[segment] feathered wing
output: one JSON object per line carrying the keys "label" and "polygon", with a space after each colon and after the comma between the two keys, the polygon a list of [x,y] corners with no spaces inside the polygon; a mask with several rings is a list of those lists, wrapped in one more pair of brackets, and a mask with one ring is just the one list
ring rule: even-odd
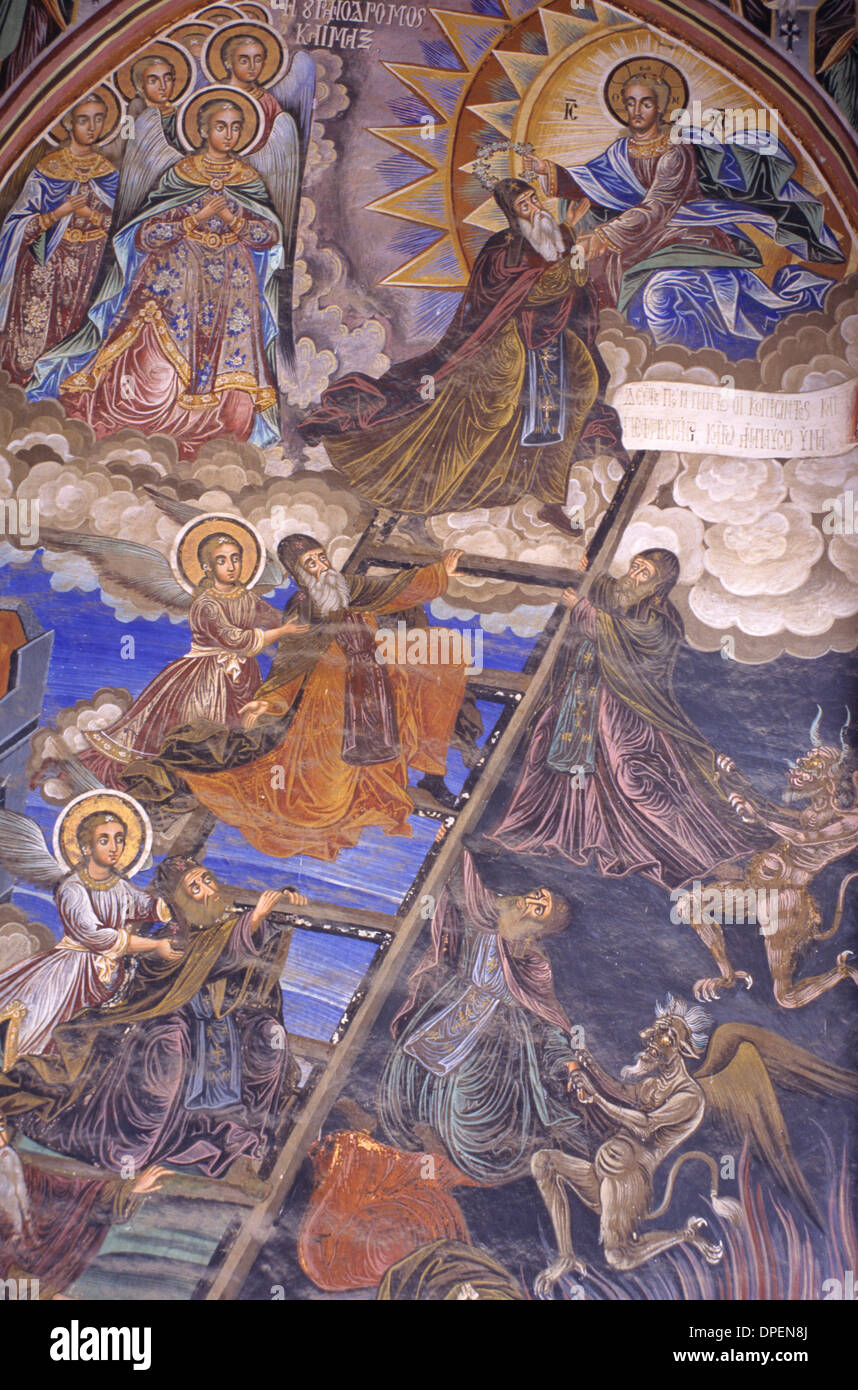
{"label": "feathered wing", "polygon": [[288,70],[278,83],[269,90],[284,110],[292,116],[297,128],[301,154],[300,174],[302,175],[310,140],[316,81],[316,70],[314,61],[306,51],[294,51]]}
{"label": "feathered wing", "polygon": [[748,1143],[751,1152],[761,1159],[812,1220],[821,1226],[821,1216],[796,1160],[773,1082],[805,1095],[858,1097],[858,1074],[832,1065],[773,1033],[755,1026],[735,1023],[718,1027],[711,1040],[704,1061],[693,1077],[704,1090],[707,1118],[713,1120],[731,1139],[741,1144]]}
{"label": "feathered wing", "polygon": [[267,141],[257,150],[245,156],[266,184],[274,207],[283,225],[284,245],[284,263],[277,275],[279,291],[279,324],[277,366],[281,389],[285,389],[284,373],[295,364],[295,348],[292,321],[292,303],[294,268],[301,189],[312,127],[312,113],[315,94],[316,71],[313,59],[306,52],[294,52],[287,72],[270,91],[283,109],[275,120]]}
{"label": "feathered wing", "polygon": [[[189,521],[206,514],[203,509],[160,492],[150,485],[144,485],[144,489],[162,511],[172,519],[181,525],[186,525]],[[266,552],[266,565],[255,587],[264,593],[282,587],[286,579],[284,570],[278,559],[270,552]]]}
{"label": "feathered wing", "polygon": [[282,111],[276,118],[268,138],[263,146],[247,155],[247,162],[255,168],[266,185],[274,208],[282,224],[284,253],[282,268],[275,272],[278,289],[278,333],[276,359],[278,384],[283,391],[287,384],[284,374],[295,362],[295,353],[292,323],[292,290],[300,195],[300,150],[296,123],[290,114]]}
{"label": "feathered wing", "polygon": [[0,864],[15,880],[23,880],[37,887],[54,888],[67,874],[68,870],[56,860],[49,850],[41,830],[37,823],[27,816],[7,810],[0,810]]}
{"label": "feathered wing", "polygon": [[190,607],[192,597],[177,583],[166,558],[153,548],[123,539],[72,532],[41,527],[39,542],[48,551],[71,551],[82,555],[91,562],[104,585],[109,585],[112,591],[125,590],[131,597],[142,598],[159,605],[174,615],[186,615]]}
{"label": "feathered wing", "polygon": [[146,107],[134,116],[134,136],[123,142],[125,146],[119,173],[119,184],[112,218],[111,235],[114,235],[132,219],[142,207],[149,193],[168,169],[182,157],[182,152],[168,142],[163,132],[161,116],[156,107]]}

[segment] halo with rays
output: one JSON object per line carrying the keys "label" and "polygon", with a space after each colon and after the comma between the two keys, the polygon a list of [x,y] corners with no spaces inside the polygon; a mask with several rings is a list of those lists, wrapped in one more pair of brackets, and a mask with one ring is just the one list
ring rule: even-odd
{"label": "halo with rays", "polygon": [[[568,166],[583,163],[604,151],[623,132],[606,99],[606,86],[621,65],[630,61],[668,65],[686,86],[689,101],[699,101],[702,107],[764,107],[763,101],[746,85],[679,40],[599,0],[570,13],[568,0],[553,0],[536,8],[520,0],[471,0],[477,13],[430,10],[446,41],[424,47],[438,61],[433,65],[384,63],[409,94],[399,103],[403,125],[372,128],[372,133],[398,152],[385,162],[390,190],[368,205],[369,209],[407,223],[393,244],[406,258],[380,282],[417,291],[416,323],[446,327],[487,233],[507,225],[485,183],[523,171],[516,149],[530,144],[540,156]],[[829,224],[850,236],[815,167],[782,129],[779,136],[797,159],[796,177],[824,200]],[[792,258],[787,251],[748,229],[763,251],[765,276]],[[500,148],[486,155],[493,142]]]}

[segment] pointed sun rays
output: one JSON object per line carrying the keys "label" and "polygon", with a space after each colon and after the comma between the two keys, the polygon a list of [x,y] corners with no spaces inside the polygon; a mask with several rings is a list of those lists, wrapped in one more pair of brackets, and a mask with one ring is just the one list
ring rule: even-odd
{"label": "pointed sun rays", "polygon": [[[438,293],[464,289],[469,273],[453,217],[452,198],[455,120],[466,113],[482,125],[485,140],[510,137],[522,97],[556,55],[599,27],[627,22],[628,17],[597,2],[567,13],[541,8],[537,11],[542,29],[537,51],[496,48],[535,7],[520,0],[496,0],[472,0],[491,13],[469,14],[434,9],[430,11],[460,65],[448,68],[388,62],[383,65],[416,96],[425,113],[416,124],[371,129],[373,134],[409,157],[400,163],[402,182],[367,206],[371,210],[414,224],[414,237],[400,239],[402,249],[420,248],[380,283],[423,290],[434,300]],[[505,99],[470,106],[464,99],[482,63],[497,64],[497,85],[508,94]],[[484,197],[481,192],[464,221],[480,227],[493,227],[493,199]],[[430,171],[414,179],[412,159],[424,164]],[[473,164],[459,166],[464,173],[470,173]]]}

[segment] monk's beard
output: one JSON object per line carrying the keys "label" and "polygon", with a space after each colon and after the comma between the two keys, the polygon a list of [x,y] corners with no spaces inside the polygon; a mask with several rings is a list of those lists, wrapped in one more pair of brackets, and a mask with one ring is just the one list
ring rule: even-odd
{"label": "monk's beard", "polygon": [[613,599],[616,606],[622,613],[626,612],[645,597],[647,590],[646,586],[636,585],[626,576],[613,581]]}
{"label": "monk's beard", "polygon": [[179,884],[175,890],[170,905],[177,918],[192,929],[208,928],[217,925],[228,917],[234,909],[232,895],[219,885],[214,893],[203,902],[190,895],[183,885]]}
{"label": "monk's beard", "polygon": [[317,576],[310,576],[302,566],[301,583],[306,590],[314,606],[323,617],[339,612],[348,607],[350,596],[349,582],[344,575],[332,569],[328,570]]}
{"label": "monk's beard", "polygon": [[532,221],[520,219],[518,225],[522,234],[532,247],[547,261],[554,262],[564,253],[565,247],[559,226],[550,214],[543,209],[533,215]]}
{"label": "monk's beard", "polygon": [[5,1146],[0,1151],[0,1213],[10,1221],[16,1236],[21,1236],[25,1224],[29,1219],[29,1199],[23,1166],[17,1152],[10,1146]]}
{"label": "monk's beard", "polygon": [[502,895],[497,899],[498,917],[498,922],[509,928],[513,928],[526,925],[534,926],[529,921],[525,913],[518,905],[518,895]]}

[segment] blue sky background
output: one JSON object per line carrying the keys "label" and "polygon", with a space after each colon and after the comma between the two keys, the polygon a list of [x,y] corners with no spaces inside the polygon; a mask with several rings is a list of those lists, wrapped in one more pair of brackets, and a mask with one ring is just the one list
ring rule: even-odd
{"label": "blue sky background", "polygon": [[[45,628],[54,627],[54,642],[42,722],[53,722],[61,709],[93,696],[100,687],[126,687],[136,696],[170,662],[184,655],[189,647],[189,627],[166,619],[119,622],[96,590],[90,593],[56,591],[38,556],[26,566],[5,568],[3,593],[27,600]],[[359,844],[331,863],[303,856],[275,861],[248,844],[236,828],[219,825],[209,840],[206,862],[221,879],[254,890],[290,884],[314,900],[394,914],[419,870],[437,834],[438,822],[414,815],[410,820],[413,838],[389,837],[375,828],[365,832]],[[295,930],[283,982],[285,1019],[288,1029],[319,1039],[329,1039],[370,964],[377,946],[359,939]],[[535,642],[506,633],[484,635],[483,663],[487,668],[522,669]],[[13,900],[31,916],[47,923],[59,937],[62,931],[51,896],[23,886],[15,890]],[[48,843],[57,812],[35,792],[28,797],[27,811],[43,827]],[[447,783],[453,791],[460,790],[468,773],[459,754],[451,750]],[[502,711],[502,706],[480,701],[487,737]],[[123,638],[134,637],[134,659],[122,658]],[[285,602],[289,589],[268,597],[276,606]],[[474,626],[445,619],[443,626]]]}

